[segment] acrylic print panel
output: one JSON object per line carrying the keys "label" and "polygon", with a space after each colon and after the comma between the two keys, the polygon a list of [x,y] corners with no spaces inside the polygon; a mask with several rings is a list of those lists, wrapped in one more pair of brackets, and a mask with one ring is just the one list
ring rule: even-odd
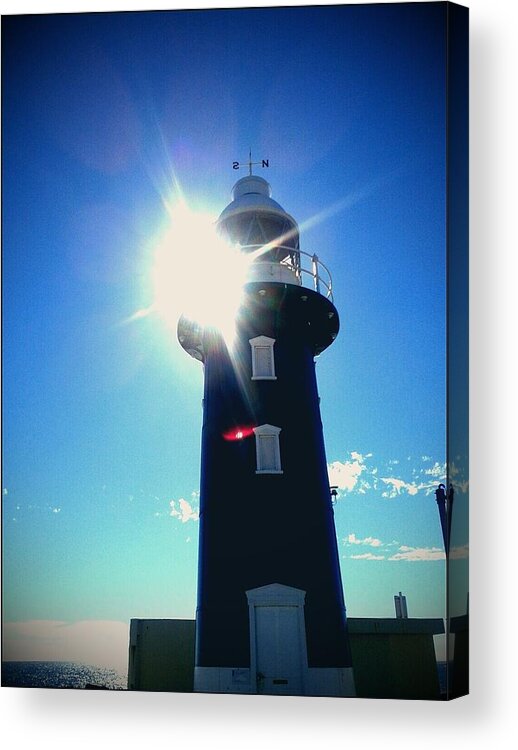
{"label": "acrylic print panel", "polygon": [[467,9],[442,2],[431,3],[23,16],[3,17],[3,270],[4,276],[3,685],[185,692],[393,698],[442,700],[467,693],[468,646],[467,279]]}

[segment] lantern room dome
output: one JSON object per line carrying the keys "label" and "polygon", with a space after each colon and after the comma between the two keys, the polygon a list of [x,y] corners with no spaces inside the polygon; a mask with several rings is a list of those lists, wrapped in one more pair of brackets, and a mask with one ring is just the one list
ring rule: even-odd
{"label": "lantern room dome", "polygon": [[249,175],[239,180],[234,186],[232,192],[233,201],[221,212],[218,221],[218,231],[232,242],[247,246],[261,245],[278,242],[286,247],[299,248],[299,233],[296,221],[283,209],[281,205],[271,198],[271,187],[265,179],[256,175]]}
{"label": "lantern room dome", "polygon": [[240,179],[232,188],[232,196],[233,200],[245,195],[261,194],[271,198],[271,187],[265,179],[256,175],[249,175]]}

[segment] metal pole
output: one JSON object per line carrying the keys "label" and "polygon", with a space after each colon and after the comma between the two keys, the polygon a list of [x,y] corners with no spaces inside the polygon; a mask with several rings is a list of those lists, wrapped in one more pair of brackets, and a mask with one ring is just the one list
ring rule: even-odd
{"label": "metal pole", "polygon": [[449,553],[451,534],[452,516],[454,497],[454,488],[451,482],[448,489],[447,504],[447,518],[448,522],[447,527],[447,552]]}
{"label": "metal pole", "polygon": [[440,484],[435,492],[436,500],[438,507],[445,551],[448,555],[448,531],[446,507],[446,492],[443,484]]}

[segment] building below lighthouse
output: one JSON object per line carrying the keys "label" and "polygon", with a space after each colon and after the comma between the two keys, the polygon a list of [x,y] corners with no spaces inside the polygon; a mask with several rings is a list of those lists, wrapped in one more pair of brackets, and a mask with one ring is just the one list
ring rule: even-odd
{"label": "building below lighthouse", "polygon": [[182,316],[177,333],[182,347],[204,365],[203,421],[200,494],[200,528],[194,690],[200,692],[236,692],[273,694],[354,696],[355,691],[344,601],[315,370],[315,357],[331,345],[339,332],[339,317],[332,299],[331,275],[318,258],[300,250],[298,223],[271,197],[270,185],[262,178],[251,174],[235,183],[232,202],[221,213],[217,226],[219,235],[247,255],[248,271],[235,317],[235,339],[230,346],[219,329]]}

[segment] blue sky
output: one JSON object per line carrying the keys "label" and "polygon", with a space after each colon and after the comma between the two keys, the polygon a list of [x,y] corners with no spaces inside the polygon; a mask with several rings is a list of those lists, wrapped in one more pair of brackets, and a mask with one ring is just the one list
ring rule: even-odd
{"label": "blue sky", "polygon": [[[331,483],[341,486],[335,513],[348,615],[393,616],[393,594],[405,592],[410,616],[444,616],[444,566],[441,531],[433,491],[445,472],[445,58],[443,6],[428,4],[46,16],[3,18],[3,445],[4,619],[23,646],[5,655],[30,658],[52,638],[58,654],[64,628],[84,642],[84,624],[115,639],[125,660],[127,624],[131,617],[193,617],[195,607],[202,369],[181,350],[171,329],[159,316],[131,317],[153,303],[152,267],[156,249],[169,226],[168,206],[183,198],[192,210],[217,215],[229,201],[236,175],[231,162],[246,159],[250,145],[258,158],[268,158],[273,197],[301,224],[301,249],[317,253],[331,270],[342,329],[334,345],[319,358],[317,369]],[[457,503],[467,502],[463,457],[457,458]],[[182,283],[196,293],[196,261]],[[455,553],[465,575],[467,535]]]}

